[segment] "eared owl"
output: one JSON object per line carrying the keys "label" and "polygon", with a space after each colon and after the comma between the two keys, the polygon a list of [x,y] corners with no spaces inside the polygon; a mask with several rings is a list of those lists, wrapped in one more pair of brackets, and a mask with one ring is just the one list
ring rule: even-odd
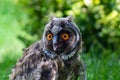
{"label": "eared owl", "polygon": [[80,49],[81,50],[82,37],[78,28],[71,19],[69,16],[65,18],[51,18],[51,19],[46,26],[44,32],[43,36],[41,40],[33,44],[29,47],[24,50],[24,53],[22,58],[18,60],[18,61],[14,68],[10,77],[10,80],[77,80],[78,78],[81,80],[86,80],[85,72],[85,68],[83,63],[80,58],[79,54],[77,53]]}

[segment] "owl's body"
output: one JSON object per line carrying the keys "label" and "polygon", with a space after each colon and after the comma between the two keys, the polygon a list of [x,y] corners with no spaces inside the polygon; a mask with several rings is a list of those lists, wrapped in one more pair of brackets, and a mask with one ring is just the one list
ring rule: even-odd
{"label": "owl's body", "polygon": [[83,63],[80,58],[79,54],[76,53],[81,49],[81,35],[78,28],[73,23],[69,17],[65,18],[54,18],[46,25],[42,39],[42,40],[35,43],[29,47],[24,50],[24,54],[22,58],[20,59],[19,60],[14,68],[10,77],[10,80],[72,80],[77,80],[79,76],[81,80],[86,80],[85,75],[85,68]]}

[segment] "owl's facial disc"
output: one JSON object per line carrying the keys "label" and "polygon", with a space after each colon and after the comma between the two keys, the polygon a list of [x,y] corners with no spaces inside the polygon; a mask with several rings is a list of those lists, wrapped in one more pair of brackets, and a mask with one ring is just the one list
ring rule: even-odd
{"label": "owl's facial disc", "polygon": [[56,18],[51,21],[51,22],[46,25],[45,34],[45,35],[43,39],[45,40],[42,40],[46,43],[44,43],[45,47],[49,52],[58,54],[65,53],[63,54],[68,54],[76,48],[77,47],[75,47],[79,40],[79,30],[77,30],[77,29],[74,24],[73,24],[66,19],[68,18]]}
{"label": "owl's facial disc", "polygon": [[[49,30],[46,34],[47,43],[44,43],[48,45],[47,46],[48,48],[46,49],[50,49],[48,50],[58,54],[65,52],[66,50],[70,51],[72,49],[71,45],[72,46],[75,40],[75,37],[73,32],[65,29],[60,29],[62,30],[58,29],[60,30],[56,32],[55,29],[56,28],[52,28],[55,30]],[[58,30],[57,28],[56,30]]]}

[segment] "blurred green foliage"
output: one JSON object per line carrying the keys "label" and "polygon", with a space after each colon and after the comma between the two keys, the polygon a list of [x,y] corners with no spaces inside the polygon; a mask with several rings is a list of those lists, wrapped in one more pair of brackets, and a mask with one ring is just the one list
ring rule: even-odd
{"label": "blurred green foliage", "polygon": [[29,37],[25,37],[25,35],[22,35],[20,37],[21,40],[26,43],[27,47],[29,45],[35,41],[41,38],[45,24],[48,22],[49,16],[49,15],[53,14],[58,17],[62,17],[70,15],[74,16],[74,19],[81,31],[83,36],[84,47],[84,51],[88,52],[89,51],[94,51],[94,54],[98,54],[102,52],[110,51],[114,51],[118,53],[120,50],[120,45],[117,44],[120,44],[120,1],[118,0],[20,0],[20,4],[23,5],[25,9],[24,9],[27,13],[29,18],[24,29],[26,32],[27,33],[26,36],[30,36]]}
{"label": "blurred green foliage", "polygon": [[23,34],[22,27],[26,21],[24,20],[27,19],[25,13],[24,14],[21,8],[22,8],[21,6],[17,4],[19,2],[16,0],[0,0],[0,80],[8,80],[8,79],[13,67],[15,64],[19,56],[20,57],[22,54],[22,50],[25,46],[24,47],[24,43],[20,42],[22,41],[17,38],[22,32]]}

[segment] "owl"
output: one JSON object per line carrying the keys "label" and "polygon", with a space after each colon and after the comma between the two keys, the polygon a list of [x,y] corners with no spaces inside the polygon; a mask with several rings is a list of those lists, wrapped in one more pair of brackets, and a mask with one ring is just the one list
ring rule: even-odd
{"label": "owl", "polygon": [[62,18],[60,18],[52,17],[45,27],[43,35],[41,40],[33,44],[24,50],[24,52],[23,57],[19,59],[13,69],[9,80],[77,80],[78,78],[81,80],[86,80],[85,66],[78,53],[78,51],[80,51],[81,50],[82,38],[81,34],[78,28],[75,24],[70,16]]}

